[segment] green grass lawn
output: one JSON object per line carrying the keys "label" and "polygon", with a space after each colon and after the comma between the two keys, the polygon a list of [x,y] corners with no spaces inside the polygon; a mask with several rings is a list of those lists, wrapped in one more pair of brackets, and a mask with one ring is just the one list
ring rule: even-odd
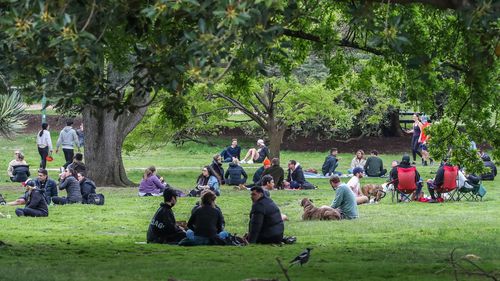
{"label": "green grass lawn", "polygon": [[[185,248],[174,246],[141,244],[145,239],[148,224],[162,198],[138,198],[136,188],[98,188],[106,197],[106,204],[102,206],[75,205],[67,206],[49,206],[49,218],[16,218],[13,207],[0,207],[0,212],[11,215],[11,219],[0,219],[0,240],[7,244],[0,247],[0,280],[166,280],[171,276],[184,280],[240,280],[253,277],[285,279],[275,261],[276,256],[288,261],[308,246],[313,248],[311,259],[306,266],[290,268],[290,280],[454,280],[450,269],[435,273],[447,266],[449,252],[457,247],[457,256],[473,253],[482,258],[478,264],[488,270],[498,270],[500,266],[499,180],[484,183],[488,192],[483,202],[456,202],[440,204],[408,203],[392,204],[388,195],[380,204],[364,205],[359,207],[360,216],[359,220],[330,222],[326,221],[305,222],[301,220],[302,211],[298,202],[304,197],[312,198],[317,205],[329,204],[334,196],[326,179],[310,180],[321,188],[311,191],[273,191],[272,197],[291,220],[285,223],[285,234],[297,236],[297,244],[279,247],[273,246],[221,247],[217,246]],[[185,191],[191,189],[202,166],[209,163],[212,155],[221,149],[189,143],[183,147],[168,146],[162,149],[123,156],[131,180],[138,182],[143,173],[137,169],[154,164],[170,184]],[[226,231],[241,234],[246,233],[251,202],[247,191],[234,191],[229,187],[223,187],[222,195],[216,200],[226,218]],[[14,149],[19,148],[25,151],[29,163],[35,168],[39,162],[33,136],[20,136],[14,141],[0,140],[0,163],[4,163],[5,169]],[[300,152],[284,151],[281,159],[296,159],[306,168],[320,168],[327,152]],[[174,210],[177,220],[186,220],[197,198],[181,198]],[[1,177],[0,192],[11,201],[22,194],[22,188],[6,181],[5,171]],[[353,155],[341,154],[341,170],[346,170]],[[426,180],[437,167],[418,167]],[[402,155],[382,155],[386,165],[393,159],[400,159]],[[63,163],[61,154],[48,168],[56,168]],[[361,183],[382,183],[383,179],[364,178]],[[259,165],[244,165],[251,176]],[[460,280],[487,280],[462,275]],[[221,145],[230,140],[220,140]]]}

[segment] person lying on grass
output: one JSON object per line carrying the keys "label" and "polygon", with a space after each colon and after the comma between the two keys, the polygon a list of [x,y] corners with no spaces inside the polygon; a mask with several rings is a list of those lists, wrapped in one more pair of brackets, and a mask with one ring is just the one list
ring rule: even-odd
{"label": "person lying on grass", "polygon": [[353,219],[358,218],[358,212],[356,198],[351,190],[348,185],[342,183],[338,175],[333,175],[330,179],[330,184],[332,188],[336,191],[335,197],[332,203],[331,207],[337,209],[341,215],[341,219]]}
{"label": "person lying on grass", "polygon": [[168,188],[163,191],[163,196],[164,202],[160,204],[160,206],[150,222],[147,234],[147,243],[176,244],[186,237],[186,233],[185,230],[178,226],[172,209],[177,204],[177,195],[176,191],[170,188]]}
{"label": "person lying on grass", "polygon": [[195,209],[188,222],[188,229],[186,233],[186,237],[178,243],[182,246],[215,245],[220,244],[218,241],[223,240],[228,236],[227,232],[223,231],[223,225],[224,219],[220,210],[215,206],[216,194],[210,190],[204,190],[201,195],[201,206]]}
{"label": "person lying on grass", "polygon": [[281,213],[279,209],[272,199],[266,196],[262,187],[256,186],[251,189],[251,199],[253,203],[250,215],[249,230],[246,238],[249,243],[274,244],[279,244],[283,241],[284,225]]}
{"label": "person lying on grass", "polygon": [[17,216],[44,217],[48,217],[48,208],[44,193],[44,190],[37,188],[35,184],[32,180],[28,180],[26,184],[26,193],[27,195],[26,200],[26,204],[25,208],[16,208],[15,212]]}
{"label": "person lying on grass", "polygon": [[82,196],[81,191],[80,184],[76,178],[77,176],[73,169],[67,167],[61,175],[61,180],[59,190],[67,190],[67,197],[52,197],[52,202],[55,204],[66,205],[64,204],[82,203]]}
{"label": "person lying on grass", "polygon": [[161,196],[166,187],[164,183],[163,178],[156,175],[156,168],[153,166],[151,166],[145,170],[142,181],[140,183],[138,195],[141,196]]}

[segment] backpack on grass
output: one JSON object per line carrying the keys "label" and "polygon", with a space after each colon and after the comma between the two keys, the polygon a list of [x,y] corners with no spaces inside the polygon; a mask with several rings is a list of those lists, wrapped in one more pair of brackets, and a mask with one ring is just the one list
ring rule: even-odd
{"label": "backpack on grass", "polygon": [[88,195],[87,204],[102,205],[104,205],[105,201],[105,198],[103,194],[97,194],[93,193]]}

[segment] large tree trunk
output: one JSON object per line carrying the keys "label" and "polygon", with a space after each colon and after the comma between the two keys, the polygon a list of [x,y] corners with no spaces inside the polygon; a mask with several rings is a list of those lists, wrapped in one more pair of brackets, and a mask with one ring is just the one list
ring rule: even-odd
{"label": "large tree trunk", "polygon": [[270,158],[279,158],[280,156],[280,149],[285,131],[285,129],[272,128],[269,130],[267,130],[267,134],[269,137],[270,143],[269,141]]}
{"label": "large tree trunk", "polygon": [[390,108],[387,113],[386,117],[388,118],[388,122],[387,125],[382,125],[382,132],[383,136],[388,137],[399,137],[404,135],[400,123],[399,114],[399,110],[397,109],[392,109]]}
{"label": "large tree trunk", "polygon": [[122,159],[122,146],[126,136],[133,130],[142,119],[147,108],[146,106],[132,113],[126,112],[118,116],[117,120],[113,119],[114,111],[109,112],[101,108],[94,106],[89,106],[83,110],[83,122],[85,126],[85,161],[88,173],[88,177],[95,181],[98,186],[132,186],[133,184],[128,178],[125,171]]}

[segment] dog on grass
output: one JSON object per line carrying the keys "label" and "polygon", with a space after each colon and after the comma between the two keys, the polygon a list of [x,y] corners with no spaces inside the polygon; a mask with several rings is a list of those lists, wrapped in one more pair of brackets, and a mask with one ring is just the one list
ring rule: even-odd
{"label": "dog on grass", "polygon": [[385,197],[386,193],[386,192],[382,186],[383,185],[373,184],[366,184],[361,188],[361,192],[366,196],[369,198],[370,202],[372,202],[372,198],[373,198],[373,202],[378,202],[383,198]]}
{"label": "dog on grass", "polygon": [[310,199],[306,198],[305,198],[301,200],[301,205],[304,209],[304,212],[302,218],[304,220],[340,220],[341,216],[338,210],[335,209],[328,206],[315,207]]}

